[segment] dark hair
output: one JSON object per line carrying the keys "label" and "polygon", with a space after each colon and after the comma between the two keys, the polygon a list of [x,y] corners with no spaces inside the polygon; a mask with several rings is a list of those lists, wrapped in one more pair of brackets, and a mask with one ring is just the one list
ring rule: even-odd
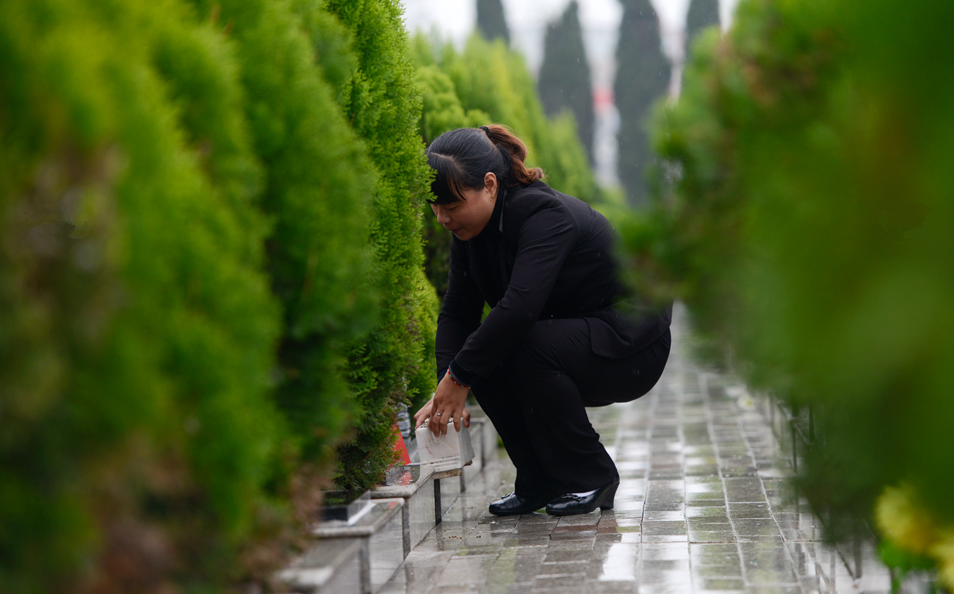
{"label": "dark hair", "polygon": [[475,128],[460,128],[445,133],[436,138],[426,150],[430,167],[437,172],[431,186],[433,197],[430,202],[437,204],[449,204],[461,200],[461,189],[483,189],[485,173],[491,172],[496,176],[500,187],[508,187],[531,184],[544,176],[541,168],[528,169],[524,163],[528,152],[524,143],[505,126],[497,124]]}

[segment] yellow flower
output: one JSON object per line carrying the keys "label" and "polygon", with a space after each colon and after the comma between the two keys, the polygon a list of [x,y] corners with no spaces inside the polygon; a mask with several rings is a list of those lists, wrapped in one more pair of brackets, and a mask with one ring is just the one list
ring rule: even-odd
{"label": "yellow flower", "polygon": [[938,572],[939,582],[949,588],[954,587],[954,529],[946,528],[939,532],[937,541],[930,548],[929,554],[938,562]]}
{"label": "yellow flower", "polygon": [[[876,503],[875,514],[876,523],[881,533],[892,540],[896,545],[919,555],[927,554],[938,538],[933,519],[915,504],[916,497],[913,490],[908,484],[895,487],[887,487]],[[951,559],[954,563],[954,548],[951,549]],[[954,547],[953,539],[950,546]]]}

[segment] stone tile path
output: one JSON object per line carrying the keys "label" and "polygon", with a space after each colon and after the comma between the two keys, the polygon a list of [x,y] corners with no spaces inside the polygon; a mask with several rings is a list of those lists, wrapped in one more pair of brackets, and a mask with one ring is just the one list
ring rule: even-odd
{"label": "stone tile path", "polygon": [[744,393],[729,397],[720,378],[691,361],[678,317],[674,329],[676,347],[662,380],[650,394],[631,403],[590,410],[591,420],[617,464],[621,477],[614,510],[561,518],[538,513],[500,519],[487,513],[487,503],[511,491],[515,471],[504,454],[471,482],[439,524],[410,555],[382,592],[387,594],[483,592],[493,594],[565,593],[582,594],[640,594],[728,592],[760,593],[890,592],[889,572],[864,547],[848,559],[823,543],[819,523],[785,480],[791,473],[791,461],[780,449],[769,425]]}

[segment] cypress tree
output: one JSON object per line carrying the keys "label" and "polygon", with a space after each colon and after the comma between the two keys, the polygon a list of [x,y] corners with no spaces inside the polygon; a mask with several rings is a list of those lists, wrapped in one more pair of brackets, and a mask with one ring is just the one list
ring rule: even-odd
{"label": "cypress tree", "polygon": [[[643,254],[660,257],[678,295],[693,311],[694,326],[727,348],[723,354],[753,387],[777,395],[801,414],[810,408],[815,438],[797,478],[812,506],[824,513],[826,538],[868,535],[867,520],[876,516],[886,544],[901,545],[883,556],[900,566],[925,553],[939,563],[949,589],[954,583],[954,558],[947,540],[953,520],[954,450],[951,445],[954,339],[954,288],[949,271],[954,269],[954,213],[950,198],[954,191],[954,75],[937,65],[954,62],[954,49],[945,24],[954,19],[954,5],[930,0],[891,2],[746,1],[726,36],[708,30],[697,38],[680,101],[659,112],[654,133],[660,153],[682,171],[671,196],[652,218],[664,230],[654,238],[647,232]],[[649,258],[634,257],[644,271]]]}
{"label": "cypress tree", "polygon": [[712,25],[719,25],[719,9],[718,0],[691,0],[686,22],[685,30],[687,43],[690,49],[693,41],[701,30]]}
{"label": "cypress tree", "polygon": [[477,12],[477,25],[478,29],[485,38],[492,41],[499,38],[503,40],[505,44],[509,45],[510,41],[510,36],[501,0],[477,0],[476,6]]}
{"label": "cypress tree", "polygon": [[372,196],[370,243],[374,254],[373,279],[380,292],[381,318],[378,324],[357,343],[350,354],[348,372],[352,380],[352,391],[360,406],[354,438],[338,449],[339,463],[338,487],[350,490],[365,490],[380,482],[394,458],[392,449],[394,416],[398,406],[419,400],[418,395],[429,396],[436,386],[433,349],[436,319],[436,298],[424,275],[421,236],[421,217],[430,174],[419,132],[421,98],[410,59],[407,35],[403,25],[401,7],[397,0],[330,0],[327,5],[350,32],[358,64],[339,95],[342,107],[357,134],[363,139],[378,176]]}
{"label": "cypress tree", "polygon": [[617,60],[617,72],[614,87],[615,100],[620,116],[620,128],[618,132],[618,173],[630,204],[636,206],[642,205],[647,201],[646,170],[652,164],[653,158],[646,130],[646,122],[654,102],[665,94],[670,76],[670,65],[661,50],[658,18],[649,0],[623,0],[624,7],[616,56]]}
{"label": "cypress tree", "polygon": [[274,463],[282,426],[269,390],[281,313],[262,271],[264,222],[253,201],[262,180],[245,127],[234,46],[208,22],[195,22],[182,2],[11,0],[0,4],[0,63],[0,203],[0,431],[0,592],[133,591],[219,591],[236,577],[239,555],[268,500],[262,489]]}
{"label": "cypress tree", "polygon": [[267,265],[273,292],[283,304],[284,324],[275,375],[276,399],[292,432],[292,451],[321,469],[330,462],[333,444],[340,438],[355,407],[342,368],[348,345],[370,327],[378,309],[365,280],[371,265],[371,253],[366,241],[368,202],[373,180],[365,149],[347,123],[321,68],[316,67],[314,30],[309,19],[293,12],[291,3],[266,0],[202,0],[199,13],[220,15],[236,45],[246,100],[246,111],[255,151],[266,171],[261,206],[274,222],[267,244]]}
{"label": "cypress tree", "polygon": [[568,108],[576,118],[577,134],[588,155],[589,161],[593,163],[593,138],[594,118],[590,70],[584,47],[576,0],[572,0],[559,20],[548,24],[544,45],[544,56],[537,82],[539,96],[547,115],[554,116]]}

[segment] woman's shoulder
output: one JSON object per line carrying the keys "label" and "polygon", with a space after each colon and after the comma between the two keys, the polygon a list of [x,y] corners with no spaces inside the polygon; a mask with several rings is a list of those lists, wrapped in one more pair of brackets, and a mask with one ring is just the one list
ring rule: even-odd
{"label": "woman's shoulder", "polygon": [[579,211],[591,210],[589,206],[584,202],[572,196],[559,192],[540,180],[531,184],[510,189],[507,196],[506,208],[507,216],[521,218],[531,216],[542,211],[555,210],[579,215]]}
{"label": "woman's shoulder", "polygon": [[572,198],[555,190],[542,181],[538,181],[525,186],[517,186],[508,191],[506,207],[510,210],[516,209],[533,211],[542,208],[559,205]]}
{"label": "woman's shoulder", "polygon": [[541,180],[538,180],[528,185],[518,185],[509,189],[508,193],[510,197],[518,196],[523,197],[543,195],[544,196],[552,196],[559,193]]}

